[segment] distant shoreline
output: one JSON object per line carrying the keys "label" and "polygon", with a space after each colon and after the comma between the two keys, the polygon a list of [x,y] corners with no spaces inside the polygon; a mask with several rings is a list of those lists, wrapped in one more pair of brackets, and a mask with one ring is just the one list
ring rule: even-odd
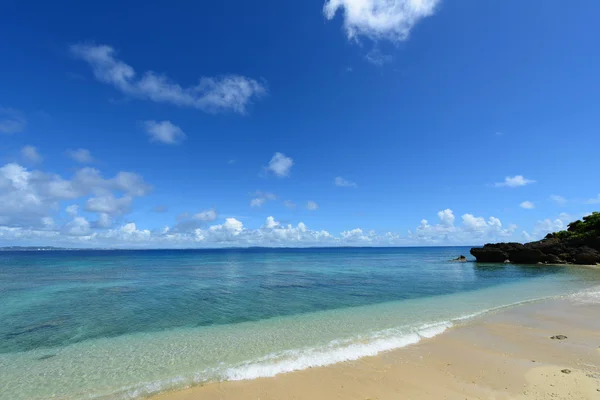
{"label": "distant shoreline", "polygon": [[0,247],[0,251],[83,251],[87,250],[102,251],[176,251],[213,250],[299,250],[322,249],[404,249],[427,248],[466,248],[479,247],[484,246],[464,245],[448,245],[446,246],[327,246],[289,247],[270,247],[260,246],[238,247],[216,247],[194,248],[78,248],[68,248],[36,246],[16,246]]}

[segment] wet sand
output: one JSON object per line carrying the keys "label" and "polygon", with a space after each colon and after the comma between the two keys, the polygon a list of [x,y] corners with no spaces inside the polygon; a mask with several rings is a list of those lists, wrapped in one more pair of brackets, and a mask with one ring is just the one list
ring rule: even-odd
{"label": "wet sand", "polygon": [[[423,340],[417,344],[354,361],[279,375],[275,377],[245,381],[215,383],[155,396],[152,400],[251,400],[276,400],[287,399],[326,400],[449,399],[600,399],[600,303],[569,299],[561,299],[529,304],[486,315],[453,328],[438,336]],[[566,340],[550,339],[555,335],[566,335]]]}

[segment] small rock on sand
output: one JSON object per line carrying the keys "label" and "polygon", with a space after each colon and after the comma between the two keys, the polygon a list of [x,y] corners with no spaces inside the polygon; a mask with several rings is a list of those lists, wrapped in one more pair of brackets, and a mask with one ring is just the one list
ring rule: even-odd
{"label": "small rock on sand", "polygon": [[562,369],[561,372],[566,374],[570,374],[571,372],[571,370],[567,369]]}
{"label": "small rock on sand", "polygon": [[558,340],[562,340],[567,339],[567,336],[563,335],[556,335],[549,338],[551,339]]}

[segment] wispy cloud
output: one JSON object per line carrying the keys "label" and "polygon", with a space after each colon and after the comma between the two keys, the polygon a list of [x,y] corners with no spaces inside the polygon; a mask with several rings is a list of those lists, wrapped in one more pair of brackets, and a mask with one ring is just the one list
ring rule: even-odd
{"label": "wispy cloud", "polygon": [[349,39],[356,39],[360,36],[364,36],[374,40],[385,39],[396,42],[406,40],[409,36],[411,30],[421,19],[433,15],[441,0],[326,0],[324,7],[324,15],[329,20],[333,19],[338,11],[343,12],[344,16],[344,28]]}
{"label": "wispy cloud", "polygon": [[504,181],[504,182],[495,183],[494,186],[499,187],[518,187],[523,186],[537,182],[534,180],[528,179],[524,177],[521,175],[516,175],[518,176],[510,177],[506,177]]}
{"label": "wispy cloud", "polygon": [[275,194],[268,192],[257,191],[249,194],[251,195],[249,196],[253,197],[250,203],[251,208],[252,207],[260,207],[266,203],[268,201],[276,200],[278,198]]}
{"label": "wispy cloud", "polygon": [[296,204],[292,201],[290,200],[286,200],[285,199],[284,204],[288,209],[294,209],[296,208]]}
{"label": "wispy cloud", "polygon": [[0,133],[10,134],[19,132],[23,131],[26,125],[26,120],[22,113],[15,109],[9,108],[0,107]]}
{"label": "wispy cloud", "polygon": [[274,155],[270,161],[268,167],[265,168],[279,177],[284,177],[288,176],[291,169],[294,164],[293,158],[288,157],[281,153],[277,151]]}
{"label": "wispy cloud", "polygon": [[23,158],[27,161],[31,163],[38,163],[42,161],[43,159],[41,155],[39,153],[36,147],[32,146],[24,146],[21,151],[21,154]]}
{"label": "wispy cloud", "polygon": [[144,122],[144,127],[152,142],[159,142],[167,144],[180,144],[186,137],[185,133],[183,132],[181,128],[169,121],[159,121],[150,120]]}
{"label": "wispy cloud", "polygon": [[600,204],[600,194],[598,194],[596,198],[589,199],[585,202],[588,204]]}
{"label": "wispy cloud", "polygon": [[534,209],[535,207],[534,203],[533,203],[530,201],[522,201],[524,202],[520,203],[520,207],[526,209]]}
{"label": "wispy cloud", "polygon": [[365,58],[368,62],[377,66],[381,66],[387,63],[392,61],[392,56],[387,54],[382,53],[378,48],[374,48],[365,55]]}
{"label": "wispy cloud", "polygon": [[349,187],[356,188],[359,186],[354,182],[350,181],[342,177],[339,177],[339,176],[334,179],[334,185],[340,187]]}
{"label": "wispy cloud", "polygon": [[152,211],[156,213],[164,213],[168,212],[168,207],[165,205],[156,205],[156,206],[152,208]]}
{"label": "wispy cloud", "polygon": [[567,199],[562,196],[558,195],[552,195],[551,194],[550,199],[558,205],[560,206],[564,206],[567,202]]}
{"label": "wispy cloud", "polygon": [[74,150],[69,150],[67,151],[67,155],[74,160],[80,163],[85,164],[89,164],[94,162],[94,159],[91,154],[89,150],[81,148]]}
{"label": "wispy cloud", "polygon": [[232,111],[244,114],[249,103],[254,99],[268,93],[265,85],[253,79],[238,75],[228,75],[216,77],[202,77],[196,86],[184,87],[164,75],[149,71],[145,72],[141,77],[137,77],[134,68],[115,57],[115,49],[107,45],[92,45],[78,44],[70,47],[71,52],[76,57],[85,61],[90,65],[97,80],[113,86],[125,94],[130,96],[162,103],[168,103],[180,106],[197,108],[207,112],[215,112]]}
{"label": "wispy cloud", "polygon": [[306,208],[311,211],[314,211],[318,209],[319,207],[317,203],[313,201],[308,201],[306,205]]}

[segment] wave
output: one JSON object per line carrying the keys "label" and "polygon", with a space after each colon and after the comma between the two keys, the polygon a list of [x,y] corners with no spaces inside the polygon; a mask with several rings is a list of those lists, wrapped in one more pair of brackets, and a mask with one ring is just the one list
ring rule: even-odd
{"label": "wave", "polygon": [[416,344],[422,340],[432,338],[443,333],[450,328],[471,319],[487,314],[509,308],[546,299],[560,298],[588,302],[600,303],[600,286],[571,294],[530,299],[459,316],[446,321],[428,323],[415,326],[404,326],[380,331],[367,335],[342,340],[338,339],[321,346],[277,352],[231,366],[223,366],[202,370],[189,377],[180,376],[165,380],[146,383],[127,388],[108,396],[99,396],[103,399],[135,399],[170,390],[181,389],[209,382],[250,380],[260,378],[266,378],[290,372],[351,361]]}

